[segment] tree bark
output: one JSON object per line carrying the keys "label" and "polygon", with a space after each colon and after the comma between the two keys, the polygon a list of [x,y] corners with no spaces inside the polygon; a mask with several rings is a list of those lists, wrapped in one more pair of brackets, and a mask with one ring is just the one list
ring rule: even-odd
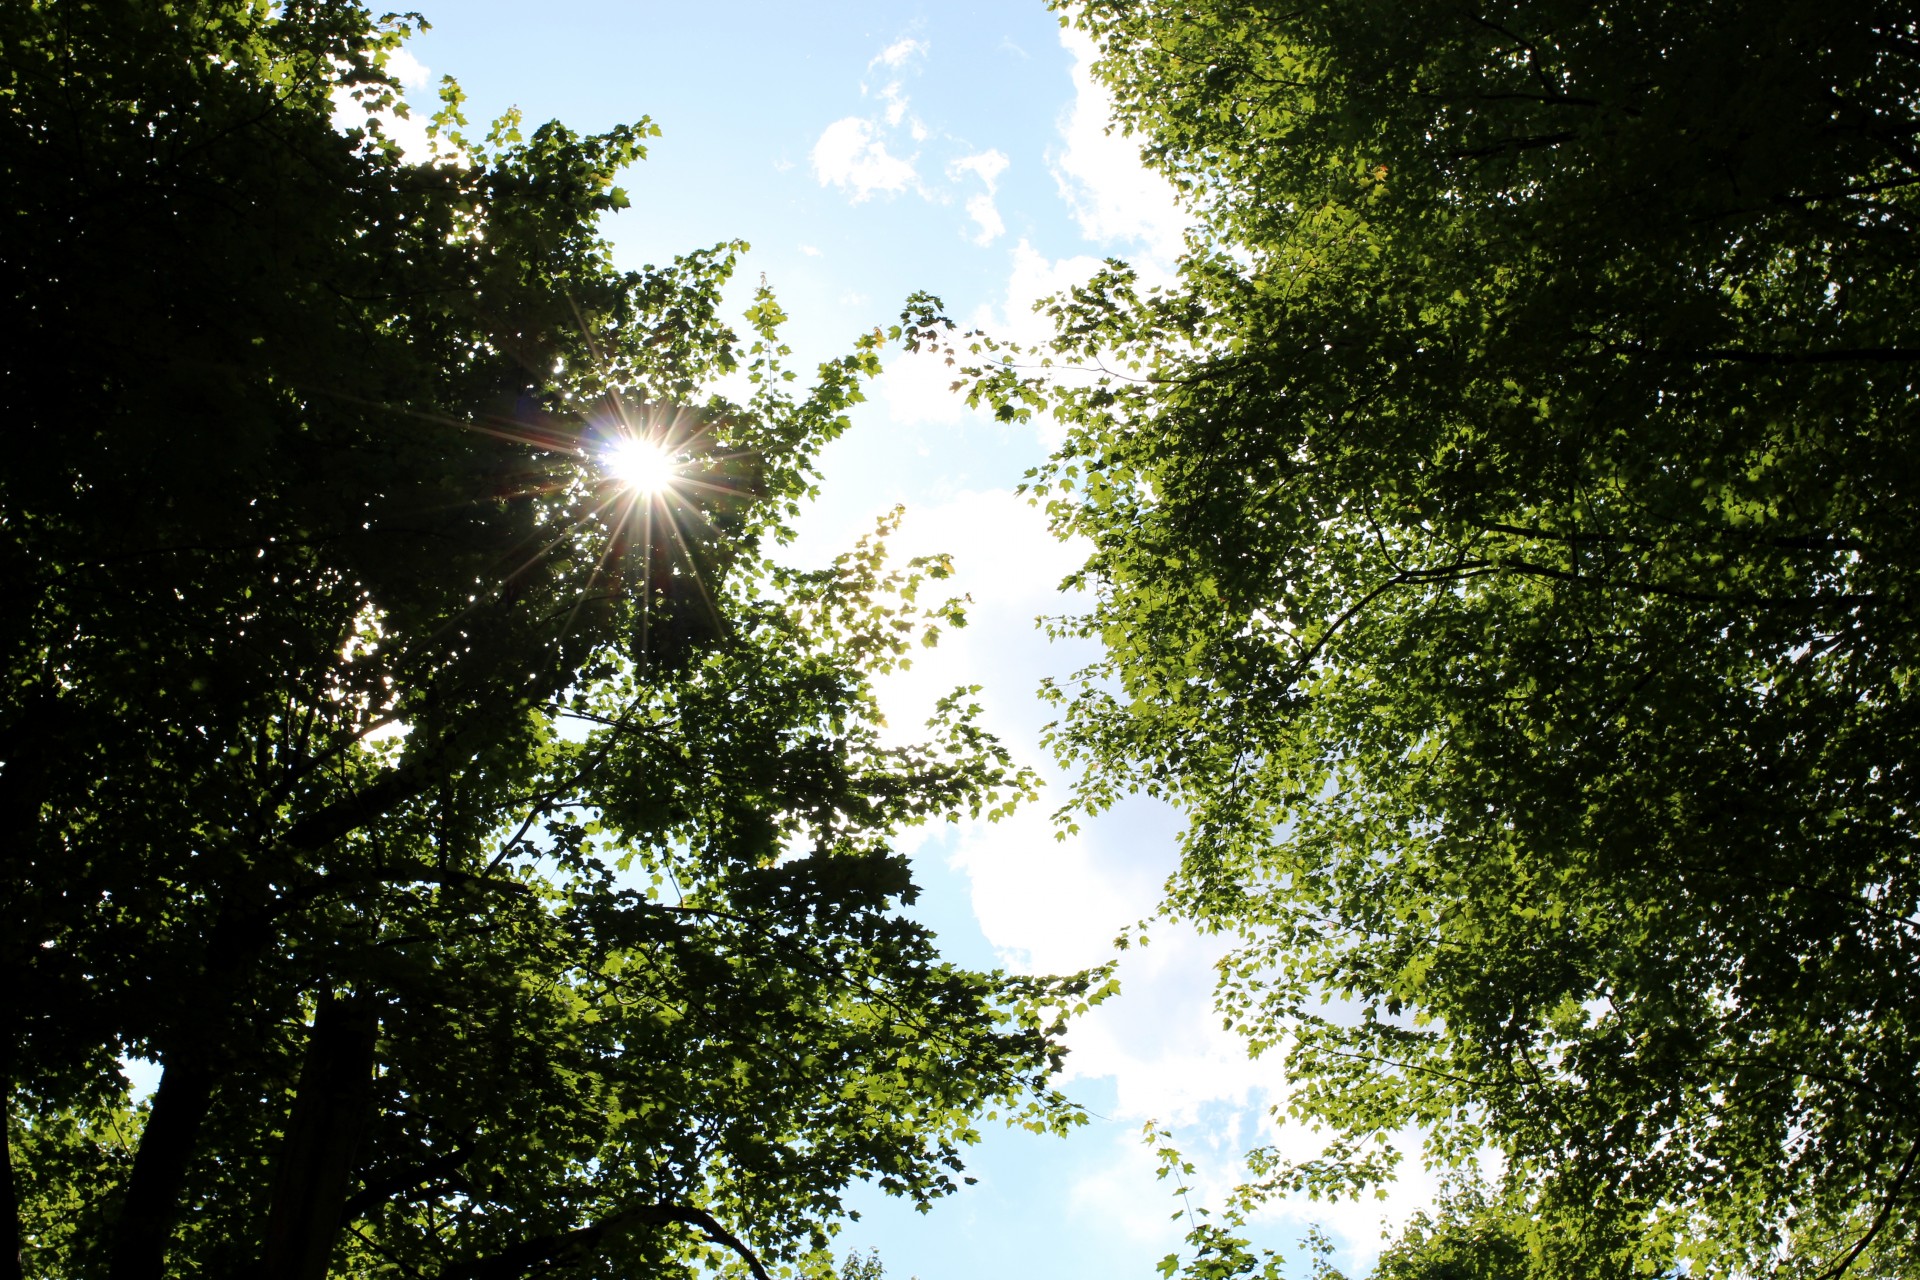
{"label": "tree bark", "polygon": [[[4,960],[5,976],[0,979],[0,1280],[22,1280],[24,1236],[20,1218],[20,1192],[14,1169],[10,1135],[11,1102],[19,1068],[19,1046],[24,1042],[23,993],[31,984],[40,943],[46,940],[38,894],[31,890],[36,879],[35,854],[45,793],[43,774],[49,765],[45,746],[60,710],[55,699],[44,692],[27,700],[13,723],[0,732],[0,826],[13,835],[5,878],[0,880],[0,892],[6,899],[0,933],[12,934]],[[13,586],[23,586],[24,573],[8,572]],[[10,598],[21,597],[7,589]]]}
{"label": "tree bark", "polygon": [[163,1069],[127,1183],[106,1280],[165,1280],[167,1254],[188,1172],[197,1153],[216,1086],[229,1068],[237,995],[244,971],[255,962],[270,936],[257,888],[251,896],[236,893],[214,926],[202,978],[180,1001],[180,1013],[164,1044]]}
{"label": "tree bark", "polygon": [[142,1134],[128,1183],[108,1274],[110,1280],[164,1280],[165,1258],[188,1168],[196,1152],[216,1081],[216,1070],[203,1047],[169,1054]]}
{"label": "tree bark", "polygon": [[330,995],[322,997],[312,1027],[285,1140],[277,1163],[264,1240],[263,1275],[271,1280],[324,1280],[340,1228],[356,1153],[369,1118],[378,1017],[374,1001],[362,994],[339,999]]}
{"label": "tree bark", "polygon": [[10,1079],[0,1079],[0,1232],[4,1232],[4,1238],[0,1238],[0,1280],[23,1280],[23,1238],[20,1224],[19,1199],[10,1144],[10,1112],[12,1083]]}

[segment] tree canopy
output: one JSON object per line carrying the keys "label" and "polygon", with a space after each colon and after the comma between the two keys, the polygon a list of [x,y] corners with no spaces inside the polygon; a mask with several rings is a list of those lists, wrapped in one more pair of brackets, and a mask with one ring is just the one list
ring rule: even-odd
{"label": "tree canopy", "polygon": [[1463,1167],[1489,1147],[1505,1159],[1498,1234],[1536,1275],[1911,1274],[1920,1240],[1920,1119],[1911,1102],[1920,1064],[1920,857],[1916,857],[1916,414],[1920,41],[1909,5],[1782,0],[1436,3],[1089,0],[1069,12],[1096,39],[1119,118],[1195,213],[1176,281],[1150,290],[1121,262],[1050,306],[1058,331],[1043,358],[1094,372],[1067,380],[983,339],[972,393],[1010,416],[1045,408],[1067,427],[1065,446],[1034,479],[1061,533],[1088,539],[1091,612],[1064,625],[1104,642],[1106,658],[1061,694],[1060,749],[1089,768],[1080,800],[1096,809],[1137,788],[1175,799],[1192,819],[1165,909],[1240,938],[1217,999],[1254,1050],[1281,1058],[1292,1115],[1329,1135],[1325,1157],[1297,1164],[1256,1152],[1256,1189],[1350,1193],[1387,1175],[1412,1130],[1430,1162]]}
{"label": "tree canopy", "polygon": [[[385,63],[407,30],[346,0],[93,5],[32,0],[0,11],[0,164],[10,193],[0,270],[9,333],[0,409],[13,441],[0,471],[0,802],[10,835],[0,868],[0,1085],[7,1101],[0,1276],[549,1276],[832,1269],[825,1247],[846,1185],[862,1176],[922,1203],[951,1189],[983,1108],[1059,1129],[1077,1115],[1046,1083],[1059,1062],[1058,1015],[1090,987],[955,969],[901,909],[915,887],[888,840],[903,824],[1000,811],[1032,788],[956,692],[916,746],[884,738],[869,681],[965,615],[918,593],[944,561],[888,567],[882,530],[824,571],[783,570],[772,555],[877,358],[878,334],[801,383],[783,364],[779,307],[763,288],[740,336],[718,313],[737,242],[636,271],[616,270],[596,221],[628,202],[614,177],[645,153],[646,121],[593,136],[507,118],[470,137],[449,82],[432,157],[402,156],[379,122],[401,106]],[[607,453],[651,449],[659,487],[611,474]],[[162,1068],[152,1099],[135,1099],[121,1067],[131,1057]],[[335,125],[343,93],[374,113],[359,129]]]}

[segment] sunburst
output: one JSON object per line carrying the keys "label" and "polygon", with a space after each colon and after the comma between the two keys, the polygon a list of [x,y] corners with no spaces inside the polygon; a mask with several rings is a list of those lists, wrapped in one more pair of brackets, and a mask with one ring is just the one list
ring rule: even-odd
{"label": "sunburst", "polygon": [[621,485],[639,496],[656,496],[672,488],[683,474],[679,462],[662,442],[637,435],[624,435],[600,453],[600,462],[606,473]]}
{"label": "sunburst", "polygon": [[[640,652],[647,652],[653,613],[666,592],[688,591],[717,626],[721,618],[709,573],[715,564],[702,545],[716,532],[713,510],[755,500],[754,452],[725,445],[711,412],[672,402],[633,400],[609,388],[596,406],[549,407],[530,390],[512,410],[462,417],[371,400],[328,389],[329,396],[488,437],[533,451],[532,467],[502,487],[456,500],[455,505],[479,505],[525,498],[561,498],[549,520],[543,520],[503,556],[491,588],[478,593],[435,627],[435,636],[451,630],[502,597],[517,592],[517,583],[572,542],[580,552],[599,542],[586,558],[586,573],[560,626],[561,635],[571,632],[589,600],[628,594],[636,604]],[[589,339],[595,363],[601,354]]]}

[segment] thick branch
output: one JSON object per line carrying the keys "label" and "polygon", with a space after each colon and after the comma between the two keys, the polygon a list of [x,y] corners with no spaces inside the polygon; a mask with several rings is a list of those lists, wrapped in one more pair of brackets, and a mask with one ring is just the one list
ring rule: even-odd
{"label": "thick branch", "polygon": [[444,1184],[454,1175],[458,1174],[468,1155],[466,1147],[458,1147],[397,1171],[385,1167],[368,1178],[363,1187],[346,1201],[342,1214],[343,1221],[352,1222],[391,1200],[398,1198],[410,1199],[420,1194],[422,1189]]}
{"label": "thick branch", "polygon": [[108,1272],[109,1280],[162,1280],[166,1273],[166,1257],[188,1168],[196,1152],[218,1075],[202,1046],[199,1052],[188,1051],[169,1055],[126,1184]]}
{"label": "thick branch", "polygon": [[517,1280],[539,1265],[577,1256],[600,1245],[607,1238],[635,1227],[681,1224],[697,1227],[708,1240],[727,1247],[743,1260],[757,1280],[772,1280],[769,1274],[752,1250],[702,1209],[673,1205],[640,1205],[617,1211],[585,1227],[535,1238],[479,1260],[443,1273],[445,1280]]}
{"label": "thick branch", "polygon": [[327,805],[295,823],[281,842],[285,847],[302,850],[322,849],[386,813],[396,805],[421,793],[439,779],[439,772],[414,763],[388,770],[366,786]]}
{"label": "thick branch", "polygon": [[1772,366],[1814,365],[1839,363],[1904,364],[1920,361],[1920,347],[1867,347],[1833,348],[1796,351],[1773,351],[1742,348],[1709,348],[1687,349],[1611,344],[1603,349],[1612,354],[1626,354],[1692,361],[1714,361]]}
{"label": "thick branch", "polygon": [[361,993],[345,998],[323,995],[316,1013],[294,1103],[279,1157],[268,1215],[264,1255],[266,1274],[287,1280],[324,1280],[340,1225],[354,1156],[369,1120],[371,1086],[378,1029],[378,1009],[369,997]]}
{"label": "thick branch", "polygon": [[1839,1280],[1856,1262],[1888,1222],[1907,1180],[1914,1171],[1916,1157],[1920,1157],[1920,1139],[1909,1147],[1905,1158],[1887,1192],[1873,1221],[1862,1236],[1836,1264],[1821,1274],[1816,1280]]}

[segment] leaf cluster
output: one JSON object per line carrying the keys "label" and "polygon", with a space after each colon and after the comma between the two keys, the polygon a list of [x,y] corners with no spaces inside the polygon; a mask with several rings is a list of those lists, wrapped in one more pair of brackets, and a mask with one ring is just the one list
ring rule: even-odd
{"label": "leaf cluster", "polygon": [[[939,559],[888,569],[880,534],[822,573],[793,572],[771,558],[878,360],[875,334],[804,381],[786,366],[779,306],[763,287],[738,333],[718,309],[740,242],[630,272],[616,268],[597,227],[654,128],[644,121],[591,136],[507,117],[476,140],[448,82],[427,157],[404,157],[381,121],[405,110],[387,63],[416,19],[379,19],[349,0],[92,4],[31,0],[0,11],[0,163],[9,191],[0,279],[10,334],[0,405],[12,442],[0,474],[0,807],[11,835],[0,869],[0,1090],[6,1099],[5,1276],[689,1274],[784,1265],[825,1275],[846,1185],[863,1177],[922,1205],[953,1189],[984,1109],[1059,1129],[1079,1116],[1053,1089],[1063,1012],[1099,995],[1102,975],[1021,980],[957,969],[901,910],[916,891],[890,837],[912,823],[1002,812],[1034,788],[957,692],[914,746],[885,738],[870,681],[965,618],[961,604],[916,601]],[[679,473],[669,493],[639,496],[599,473],[598,454],[626,434],[666,442]],[[130,1058],[160,1066],[158,1091],[136,1100],[121,1067]],[[364,125],[336,126],[346,97],[368,112]],[[744,369],[741,399],[712,389]]]}
{"label": "leaf cluster", "polygon": [[1293,1117],[1332,1136],[1331,1161],[1281,1172],[1271,1189],[1347,1194],[1386,1175],[1405,1126],[1424,1130],[1427,1161],[1461,1167],[1490,1144],[1559,1250],[1533,1274],[1809,1274],[1910,1263],[1916,1237],[1913,974],[1920,971],[1915,811],[1915,401],[1916,30],[1902,6],[1755,0],[1708,4],[1092,3],[1070,13],[1097,40],[1118,116],[1197,217],[1175,284],[1150,290],[1121,262],[1045,305],[1057,336],[1032,353],[973,336],[970,394],[1009,416],[1051,412],[1067,439],[1032,483],[1060,531],[1093,547],[1078,581],[1096,604],[1060,627],[1102,642],[1106,658],[1062,689],[1056,748],[1088,769],[1078,802],[1095,810],[1136,789],[1175,799],[1192,818],[1166,910],[1238,937],[1217,997],[1252,1049],[1284,1058]]}

